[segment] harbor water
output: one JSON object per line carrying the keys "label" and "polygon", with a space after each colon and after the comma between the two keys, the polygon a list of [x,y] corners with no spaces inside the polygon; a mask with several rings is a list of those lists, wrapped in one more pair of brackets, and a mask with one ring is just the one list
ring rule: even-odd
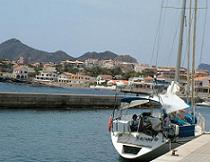
{"label": "harbor water", "polygon": [[[112,110],[91,109],[87,110],[75,110],[61,111],[49,110],[45,111],[29,110],[0,110],[0,145],[1,147],[0,152],[0,162],[77,162],[123,162],[123,161],[116,152],[113,147],[111,141],[107,126],[107,122]],[[202,107],[198,107],[198,111],[205,116],[207,130],[210,130],[210,108]]]}
{"label": "harbor water", "polygon": [[34,86],[29,84],[25,84],[19,83],[21,84],[15,83],[17,84],[8,83],[4,83],[0,82],[0,92],[24,92],[41,93],[57,93],[78,94],[82,93],[83,94],[92,94],[109,95],[114,95],[115,93],[115,91],[107,90],[94,89],[86,88],[66,88],[58,87],[40,86]]}

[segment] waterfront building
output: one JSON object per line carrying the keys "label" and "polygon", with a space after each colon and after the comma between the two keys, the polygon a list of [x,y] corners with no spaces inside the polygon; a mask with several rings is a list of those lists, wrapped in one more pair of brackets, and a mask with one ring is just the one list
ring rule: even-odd
{"label": "waterfront building", "polygon": [[203,77],[196,77],[195,80],[195,91],[197,95],[202,96],[209,96],[210,92],[210,76],[205,76]]}
{"label": "waterfront building", "polygon": [[0,72],[0,77],[3,78],[13,78],[13,77],[12,73],[6,72]]}
{"label": "waterfront building", "polygon": [[209,76],[209,74],[208,70],[196,70],[195,77],[205,77]]}
{"label": "waterfront building", "polygon": [[[174,79],[175,77],[175,67],[158,67],[157,70],[158,76],[162,78],[164,78],[168,81],[170,81]],[[180,80],[182,81],[186,81],[187,79],[187,69],[183,68],[180,68]]]}
{"label": "waterfront building", "polygon": [[61,74],[58,77],[58,83],[62,84],[66,84],[71,86],[86,85],[90,85],[88,84],[93,83],[95,82],[95,78],[91,77],[87,75],[83,75],[78,73],[77,74],[69,73],[66,72]]}
{"label": "waterfront building", "polygon": [[16,65],[13,67],[13,75],[12,73],[13,78],[23,80],[27,80],[28,78],[28,68],[25,66],[24,66],[20,65],[22,66]]}
{"label": "waterfront building", "polygon": [[35,76],[35,81],[44,82],[50,82],[57,81],[58,80],[58,76],[57,73],[51,72],[47,72],[41,71],[40,74]]}

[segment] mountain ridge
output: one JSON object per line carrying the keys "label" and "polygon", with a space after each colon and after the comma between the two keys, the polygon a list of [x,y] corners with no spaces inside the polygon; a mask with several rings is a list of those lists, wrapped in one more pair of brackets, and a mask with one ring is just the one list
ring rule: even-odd
{"label": "mountain ridge", "polygon": [[120,60],[126,62],[130,62],[137,63],[137,60],[129,55],[119,55],[110,51],[98,52],[88,52],[78,57],[74,57],[61,50],[58,50],[54,52],[48,52],[41,50],[36,49],[29,46],[23,43],[19,40],[15,38],[12,38],[1,43],[0,46],[0,59],[15,60],[16,60],[21,57],[24,57],[25,61],[26,59],[28,63],[42,62],[40,63],[53,62],[58,63],[64,60],[79,60],[83,61],[89,58],[97,59],[100,60],[105,59]]}
{"label": "mountain ridge", "polygon": [[205,63],[201,63],[200,65],[199,63],[198,70],[207,70],[210,74],[210,65]]}

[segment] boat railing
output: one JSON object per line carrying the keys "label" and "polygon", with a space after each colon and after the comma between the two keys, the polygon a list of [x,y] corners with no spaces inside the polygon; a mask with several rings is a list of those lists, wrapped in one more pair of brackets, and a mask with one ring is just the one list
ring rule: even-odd
{"label": "boat railing", "polygon": [[116,132],[122,132],[120,133],[130,132],[130,121],[120,120],[116,120],[118,121],[114,121],[113,124],[113,131]]}
{"label": "boat railing", "polygon": [[128,120],[117,119],[119,120],[114,120],[113,123],[113,132],[119,132],[124,133],[129,132],[127,133],[131,132],[130,127],[130,121]]}

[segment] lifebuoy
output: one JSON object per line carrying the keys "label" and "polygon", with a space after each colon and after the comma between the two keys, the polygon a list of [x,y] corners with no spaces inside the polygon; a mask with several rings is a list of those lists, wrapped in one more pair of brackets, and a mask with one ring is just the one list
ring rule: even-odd
{"label": "lifebuoy", "polygon": [[109,133],[112,129],[112,127],[113,121],[112,116],[110,116],[108,120],[108,127]]}

